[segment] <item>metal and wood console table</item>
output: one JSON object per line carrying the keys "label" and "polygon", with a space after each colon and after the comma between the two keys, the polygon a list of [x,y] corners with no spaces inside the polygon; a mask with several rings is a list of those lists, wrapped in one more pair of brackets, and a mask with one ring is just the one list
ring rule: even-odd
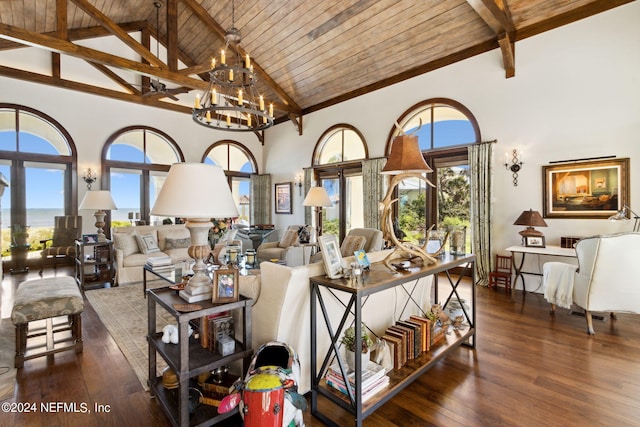
{"label": "metal and wood console table", "polygon": [[[475,287],[471,285],[471,313],[463,308],[467,323],[458,330],[446,335],[444,342],[406,363],[403,367],[387,372],[390,381],[387,387],[363,403],[361,386],[362,381],[361,362],[361,341],[363,304],[370,295],[398,286],[408,293],[409,300],[415,302],[411,293],[400,285],[432,274],[436,301],[442,301],[442,307],[446,308],[452,297],[462,300],[458,292],[458,287],[464,274],[471,272],[472,283],[475,283],[475,255],[454,256],[447,254],[435,264],[426,266],[412,264],[407,270],[394,273],[389,272],[381,263],[373,263],[363,286],[357,287],[350,285],[347,279],[329,279],[324,276],[310,278],[311,294],[310,298],[311,308],[311,413],[327,425],[339,425],[319,410],[318,400],[320,395],[354,415],[354,422],[357,427],[362,426],[363,420],[455,349],[462,345],[475,347],[476,302],[475,297]],[[348,384],[346,364],[340,354],[338,342],[342,331],[350,315],[355,317],[356,356],[355,385],[348,396],[337,392],[326,384],[325,375],[328,369],[329,361],[336,357],[342,373],[344,384]],[[350,296],[336,330],[332,325],[332,320],[320,290],[324,288],[333,293],[344,293]],[[322,366],[318,367],[317,358],[318,344],[317,340],[318,314],[318,306],[331,340],[331,345],[323,360]],[[445,276],[450,286],[450,293],[446,298],[438,299],[438,280],[441,273]],[[454,281],[453,270],[459,267],[459,275]]]}
{"label": "metal and wood console table", "polygon": [[[523,292],[526,292],[524,274],[538,276],[542,276],[542,273],[538,272],[529,272],[523,271],[523,268],[526,254],[531,254],[547,256],[564,257],[576,258],[577,256],[574,248],[563,248],[559,246],[553,246],[549,245],[543,248],[539,247],[511,246],[505,249],[512,253],[513,264],[515,271],[515,277],[513,282],[514,288],[519,277],[522,283]],[[521,256],[520,262],[516,264],[515,254],[520,252]]]}

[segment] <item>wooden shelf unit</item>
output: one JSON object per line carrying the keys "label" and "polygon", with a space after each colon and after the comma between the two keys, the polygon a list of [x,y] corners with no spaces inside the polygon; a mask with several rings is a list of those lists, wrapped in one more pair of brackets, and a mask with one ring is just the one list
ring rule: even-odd
{"label": "wooden shelf unit", "polygon": [[[437,344],[430,350],[409,361],[401,368],[387,373],[390,379],[389,385],[383,390],[370,398],[366,403],[362,402],[361,390],[357,385],[361,383],[361,372],[356,371],[353,401],[347,396],[328,386],[324,378],[327,368],[319,370],[317,362],[317,312],[318,304],[323,316],[328,316],[323,300],[318,296],[322,287],[350,294],[350,301],[345,307],[340,324],[352,313],[355,319],[356,353],[355,359],[358,366],[360,358],[362,320],[362,302],[370,295],[433,274],[435,301],[440,301],[438,293],[438,274],[445,273],[452,290],[442,304],[444,310],[453,296],[462,301],[457,289],[463,274],[470,271],[474,283],[475,255],[454,256],[447,254],[435,264],[427,266],[414,266],[403,272],[391,273],[380,265],[373,265],[363,287],[353,287],[344,279],[329,279],[324,276],[310,278],[311,292],[311,327],[312,331],[311,350],[311,369],[312,375],[311,414],[329,426],[338,424],[321,412],[317,401],[320,395],[354,415],[354,425],[361,427],[364,419],[419,377],[452,351],[462,345],[475,347],[475,315],[476,311],[475,290],[472,285],[471,294],[471,314],[464,310],[467,325],[446,335],[444,341]],[[339,326],[332,337],[335,346],[331,346],[323,359],[328,361],[332,356],[338,356]],[[457,281],[453,281],[454,270],[459,273]],[[343,378],[345,385],[347,380]]]}
{"label": "wooden shelf unit", "polygon": [[[149,372],[149,384],[151,395],[155,397],[169,419],[173,426],[209,426],[219,422],[237,413],[237,408],[225,414],[219,414],[214,406],[201,405],[190,415],[188,406],[189,398],[189,380],[201,374],[237,360],[242,360],[243,372],[248,368],[253,351],[250,347],[251,339],[251,310],[254,300],[241,296],[238,302],[215,304],[210,301],[200,301],[201,310],[190,312],[179,312],[172,305],[186,303],[174,291],[167,287],[147,290],[148,314]],[[201,347],[200,341],[188,336],[188,329],[190,321],[197,321],[202,317],[239,308],[242,312],[243,327],[241,340],[236,339],[235,352],[225,357]],[[178,324],[179,344],[165,344],[161,339],[162,333],[157,332],[156,317],[157,305],[175,317]],[[177,389],[168,390],[164,388],[161,377],[156,373],[156,362],[158,353],[168,365],[175,370],[179,380],[179,385]]]}
{"label": "wooden shelf unit", "polygon": [[[75,271],[75,280],[83,293],[88,286],[109,284],[111,286],[115,286],[115,257],[113,241],[107,240],[103,242],[89,243],[84,243],[80,240],[76,240]],[[92,249],[92,254],[87,257],[86,249]],[[91,268],[91,273],[86,272]]]}

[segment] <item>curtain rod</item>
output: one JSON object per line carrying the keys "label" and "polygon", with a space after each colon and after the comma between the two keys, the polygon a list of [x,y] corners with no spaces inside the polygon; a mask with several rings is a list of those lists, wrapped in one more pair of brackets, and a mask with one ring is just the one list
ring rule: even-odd
{"label": "curtain rod", "polygon": [[551,161],[549,162],[550,164],[561,163],[569,163],[573,162],[586,161],[597,160],[614,158],[617,156],[613,155],[609,155],[611,156],[602,156],[598,157],[584,158],[568,160]]}

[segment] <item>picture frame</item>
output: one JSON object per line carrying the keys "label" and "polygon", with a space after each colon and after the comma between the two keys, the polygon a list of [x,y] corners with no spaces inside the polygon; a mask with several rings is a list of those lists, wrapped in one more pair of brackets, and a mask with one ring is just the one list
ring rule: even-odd
{"label": "picture frame", "polygon": [[320,247],[326,275],[331,279],[341,278],[343,274],[342,258],[337,236],[333,235],[324,235],[319,237],[318,242]]}
{"label": "picture frame", "polygon": [[543,165],[543,218],[607,218],[621,210],[624,205],[629,203],[630,185],[629,167],[630,163],[630,158],[610,158],[604,159],[557,164]]}
{"label": "picture frame", "polygon": [[82,240],[83,244],[93,244],[98,243],[98,235],[96,234],[83,234],[82,236]]}
{"label": "picture frame", "polygon": [[546,247],[545,244],[545,237],[543,236],[523,236],[524,244],[524,246],[529,247],[538,247],[542,248]]}
{"label": "picture frame", "polygon": [[286,182],[282,183],[275,183],[275,214],[292,214],[292,200],[291,196],[292,192],[292,182]]}
{"label": "picture frame", "polygon": [[213,282],[212,303],[222,303],[235,302],[239,300],[239,274],[237,269],[218,269],[213,271]]}
{"label": "picture frame", "polygon": [[370,266],[370,262],[365,251],[361,249],[354,252],[354,255],[356,260],[360,266],[364,269],[368,269]]}

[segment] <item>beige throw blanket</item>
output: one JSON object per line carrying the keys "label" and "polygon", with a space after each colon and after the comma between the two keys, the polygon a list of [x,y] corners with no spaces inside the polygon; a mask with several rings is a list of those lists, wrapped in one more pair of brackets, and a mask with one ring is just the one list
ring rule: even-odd
{"label": "beige throw blanket", "polygon": [[575,273],[577,269],[577,266],[559,262],[546,262],[543,267],[543,275],[544,297],[550,303],[565,308],[570,308],[572,304],[573,289]]}

